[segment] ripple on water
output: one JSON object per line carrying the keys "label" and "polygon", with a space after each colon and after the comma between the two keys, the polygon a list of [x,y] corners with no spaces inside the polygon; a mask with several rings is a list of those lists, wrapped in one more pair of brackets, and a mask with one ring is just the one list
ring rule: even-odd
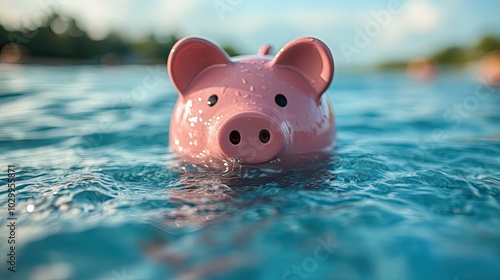
{"label": "ripple on water", "polygon": [[[49,276],[62,279],[126,279],[219,278],[280,279],[295,266],[318,264],[307,276],[311,279],[341,278],[350,279],[456,279],[491,278],[499,274],[500,253],[500,174],[497,120],[499,115],[500,97],[494,95],[458,127],[446,122],[441,114],[471,94],[466,90],[475,86],[468,78],[450,77],[423,85],[411,83],[401,74],[339,74],[333,87],[328,92],[335,106],[338,142],[333,152],[311,162],[296,157],[295,166],[285,166],[279,160],[262,168],[245,168],[228,161],[226,170],[188,164],[174,157],[168,150],[168,124],[177,96],[172,85],[166,84],[147,92],[142,100],[132,100],[131,92],[149,72],[145,67],[118,68],[110,70],[88,67],[65,68],[21,67],[0,77],[17,81],[3,83],[0,110],[9,114],[0,118],[0,161],[16,163],[19,234],[19,280]],[[7,189],[0,189],[0,205],[7,204]],[[432,138],[437,129],[444,130],[445,137],[438,141]],[[327,259],[314,262],[316,247]],[[20,106],[18,111],[7,110],[13,103]],[[5,271],[0,271],[0,279],[10,279]],[[46,82],[55,76],[61,77],[54,84]],[[0,181],[9,178],[2,172]]]}

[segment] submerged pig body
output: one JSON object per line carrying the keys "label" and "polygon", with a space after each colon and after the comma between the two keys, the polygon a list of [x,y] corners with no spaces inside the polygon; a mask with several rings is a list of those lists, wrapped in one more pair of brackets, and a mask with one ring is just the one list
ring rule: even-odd
{"label": "submerged pig body", "polygon": [[320,151],[332,146],[335,140],[335,127],[333,110],[325,92],[333,77],[333,59],[327,47],[317,39],[309,38],[298,39],[288,44],[274,57],[266,55],[266,49],[261,50],[261,55],[231,58],[218,46],[201,38],[187,38],[178,42],[171,51],[167,65],[170,77],[180,95],[174,110],[170,126],[170,146],[173,151],[204,162],[216,159],[233,160],[243,164],[256,164],[269,162],[283,155],[294,155]]}

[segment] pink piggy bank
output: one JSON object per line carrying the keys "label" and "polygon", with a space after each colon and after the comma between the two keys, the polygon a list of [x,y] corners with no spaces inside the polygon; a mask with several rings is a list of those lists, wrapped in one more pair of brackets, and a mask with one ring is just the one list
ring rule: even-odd
{"label": "pink piggy bank", "polygon": [[285,155],[296,155],[321,151],[331,147],[335,141],[335,124],[332,106],[325,92],[333,79],[334,65],[332,55],[327,46],[319,40],[312,38],[297,39],[289,43],[274,56],[267,55],[271,47],[264,45],[257,55],[230,58],[221,47],[204,39],[190,37],[179,40],[171,50],[167,63],[168,73],[179,94],[170,125],[170,146],[173,151],[205,163],[212,162],[216,159],[232,161],[242,164],[259,164],[278,160]]}

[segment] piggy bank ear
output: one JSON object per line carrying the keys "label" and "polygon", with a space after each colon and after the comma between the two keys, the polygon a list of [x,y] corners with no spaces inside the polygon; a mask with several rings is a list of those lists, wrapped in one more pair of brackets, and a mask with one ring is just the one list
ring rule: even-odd
{"label": "piggy bank ear", "polygon": [[333,78],[334,68],[334,64],[332,55],[329,49],[324,43],[317,39],[313,38],[300,38],[289,43],[283,48],[277,54],[271,63],[276,66],[287,67],[292,68],[302,74],[308,81],[314,89],[318,98],[324,93],[330,84]]}
{"label": "piggy bank ear", "polygon": [[227,65],[232,63],[224,50],[210,41],[204,39],[192,37],[188,37],[180,40],[174,45],[170,52],[167,63],[167,69],[171,80],[181,95],[186,93],[187,90],[195,78],[203,71],[213,66],[220,65]]}

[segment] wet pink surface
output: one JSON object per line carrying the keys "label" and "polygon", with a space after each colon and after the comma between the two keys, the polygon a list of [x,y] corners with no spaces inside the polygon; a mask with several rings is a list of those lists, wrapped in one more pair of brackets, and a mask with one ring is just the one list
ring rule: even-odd
{"label": "wet pink surface", "polygon": [[[314,38],[302,38],[290,42],[273,57],[269,55],[246,56],[231,58],[218,46],[206,40],[198,38],[186,38],[179,41],[172,50],[167,65],[170,77],[179,93],[179,98],[175,107],[170,127],[170,144],[173,151],[202,162],[209,163],[216,159],[234,160],[243,164],[258,164],[275,160],[286,154],[301,154],[320,151],[332,146],[335,141],[335,124],[333,110],[327,96],[323,94],[332,81],[334,67],[332,55],[326,45]],[[265,45],[258,53],[265,54],[269,52],[269,47]]]}

